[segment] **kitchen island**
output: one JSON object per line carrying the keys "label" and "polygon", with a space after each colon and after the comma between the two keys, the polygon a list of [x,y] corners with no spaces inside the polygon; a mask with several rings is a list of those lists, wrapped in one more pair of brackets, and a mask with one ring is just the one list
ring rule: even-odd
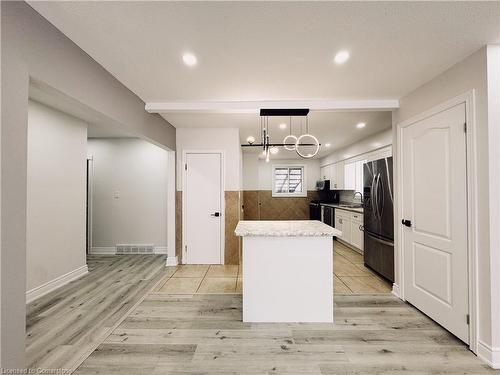
{"label": "kitchen island", "polygon": [[243,322],[333,322],[333,236],[341,235],[340,231],[319,221],[311,220],[307,221],[240,221],[235,230],[235,235],[243,237]]}

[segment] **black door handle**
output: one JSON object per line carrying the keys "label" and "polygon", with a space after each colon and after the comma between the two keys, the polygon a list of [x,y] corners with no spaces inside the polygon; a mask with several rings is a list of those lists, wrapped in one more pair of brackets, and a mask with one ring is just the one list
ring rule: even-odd
{"label": "black door handle", "polygon": [[210,215],[213,217],[219,217],[220,215],[220,213],[218,212],[216,212]]}
{"label": "black door handle", "polygon": [[412,223],[411,220],[403,219],[402,222],[402,224],[408,227],[411,227]]}

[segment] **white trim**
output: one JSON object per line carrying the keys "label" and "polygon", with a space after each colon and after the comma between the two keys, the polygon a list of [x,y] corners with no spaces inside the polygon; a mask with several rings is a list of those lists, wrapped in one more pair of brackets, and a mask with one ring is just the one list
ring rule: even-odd
{"label": "white trim", "polygon": [[90,253],[90,254],[95,255],[115,255],[116,253],[116,247],[114,246],[110,246],[112,247],[92,247]]}
{"label": "white trim", "polygon": [[470,317],[469,334],[469,349],[476,354],[478,350],[478,319],[479,313],[478,294],[478,253],[477,249],[478,229],[477,194],[477,183],[476,168],[477,162],[476,147],[475,90],[470,90],[465,93],[455,97],[396,125],[397,148],[395,148],[398,188],[395,210],[395,233],[398,232],[395,251],[399,262],[395,262],[395,274],[400,275],[399,286],[399,297],[404,301],[404,253],[402,249],[403,229],[400,223],[403,218],[402,211],[403,198],[401,193],[402,181],[402,173],[401,156],[403,152],[402,147],[402,129],[465,102],[467,129],[466,137],[467,157],[466,163],[467,183],[468,261],[469,277],[469,313]]}
{"label": "white trim", "polygon": [[224,264],[225,260],[225,153],[223,150],[199,149],[185,149],[182,153],[182,187],[181,185],[182,196],[182,264],[188,264],[187,260],[186,245],[187,247],[186,238],[186,229],[187,225],[186,220],[187,217],[186,212],[186,203],[187,195],[184,189],[186,185],[187,175],[187,171],[185,167],[187,156],[187,154],[219,154],[220,156],[221,179],[220,184],[221,189],[220,193],[221,195],[220,200],[221,204],[220,211],[221,222],[220,235],[220,264]]}
{"label": "white trim", "polygon": [[169,258],[176,257],[176,206],[176,153],[173,151],[168,151],[167,154],[168,159],[167,162],[167,252]]}
{"label": "white trim", "polygon": [[176,256],[172,257],[168,256],[166,262],[166,266],[177,266],[178,264],[178,257]]}
{"label": "white trim", "polygon": [[[280,198],[280,197],[284,198],[297,197],[307,197],[307,167],[305,164],[293,163],[291,164],[273,164],[271,168],[272,177],[272,197],[276,198]],[[302,191],[299,193],[276,193],[274,189],[275,187],[275,168],[288,168],[286,169],[295,168],[302,168]]]}
{"label": "white trim", "polygon": [[392,291],[391,293],[395,296],[399,298],[401,298],[400,295],[401,294],[399,285],[395,283],[393,283]]}
{"label": "white trim", "polygon": [[167,247],[165,246],[155,246],[154,249],[154,254],[167,254]]}
{"label": "white trim", "polygon": [[92,219],[93,211],[92,213],[93,205],[93,186],[94,170],[93,155],[88,155],[87,158],[88,171],[87,172],[87,183],[88,185],[86,193],[86,199],[88,199],[87,206],[87,236],[86,240],[87,244],[86,252],[90,253],[92,246],[92,226],[93,224]]}
{"label": "white trim", "polygon": [[88,273],[88,268],[86,264],[74,270],[60,276],[46,283],[32,289],[26,292],[26,304],[30,303],[36,299],[41,297],[67,284],[72,281],[77,279],[83,276]]}
{"label": "white trim", "polygon": [[492,368],[495,369],[500,369],[500,347],[493,348],[483,342],[479,339],[477,347],[477,356]]}
{"label": "white trim", "polygon": [[352,110],[391,110],[399,108],[399,99],[380,99],[358,100],[335,100],[331,99],[329,100],[261,101],[188,101],[184,102],[180,101],[168,102],[147,102],[145,105],[145,110],[150,113],[236,113],[253,113],[257,114],[261,108],[308,108],[313,111]]}

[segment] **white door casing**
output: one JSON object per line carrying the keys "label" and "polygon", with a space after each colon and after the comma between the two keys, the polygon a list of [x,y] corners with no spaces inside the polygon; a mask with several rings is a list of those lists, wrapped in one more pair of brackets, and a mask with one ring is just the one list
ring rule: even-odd
{"label": "white door casing", "polygon": [[465,342],[469,343],[469,330],[467,319],[469,312],[469,291],[467,241],[467,175],[466,140],[464,125],[466,121],[465,104],[461,103],[402,129],[401,173],[402,215],[403,219],[411,220],[411,227],[404,227],[402,234],[402,244],[404,255],[404,298]]}
{"label": "white door casing", "polygon": [[186,152],[184,158],[183,229],[183,238],[184,264],[223,264],[223,238],[222,234],[223,224],[223,211],[222,154],[218,152]]}

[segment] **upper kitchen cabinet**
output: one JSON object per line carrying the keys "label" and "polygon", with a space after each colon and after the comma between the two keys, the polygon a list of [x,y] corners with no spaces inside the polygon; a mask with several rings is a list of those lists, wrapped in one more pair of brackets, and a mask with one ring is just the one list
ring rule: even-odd
{"label": "upper kitchen cabinet", "polygon": [[349,190],[353,190],[357,192],[363,193],[363,165],[368,160],[357,160],[355,161],[346,162],[345,167],[345,182],[344,189]]}
{"label": "upper kitchen cabinet", "polygon": [[356,180],[357,176],[356,174],[357,170],[356,165],[357,167],[357,162],[353,161],[349,161],[345,163],[344,168],[344,189],[347,190],[355,190],[356,186]]}
{"label": "upper kitchen cabinet", "polygon": [[330,169],[330,186],[331,190],[345,189],[344,188],[344,162],[342,161],[329,165]]}
{"label": "upper kitchen cabinet", "polygon": [[331,171],[330,165],[328,165],[320,168],[320,176],[322,180],[331,180]]}

